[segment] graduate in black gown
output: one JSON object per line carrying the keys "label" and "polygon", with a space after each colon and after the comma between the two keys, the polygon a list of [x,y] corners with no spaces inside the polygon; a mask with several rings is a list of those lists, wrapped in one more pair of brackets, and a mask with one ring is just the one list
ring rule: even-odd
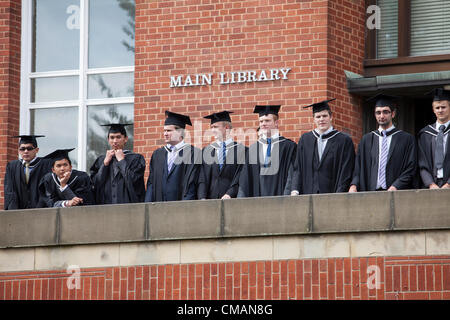
{"label": "graduate in black gown", "polygon": [[38,189],[41,179],[46,173],[51,172],[51,160],[36,157],[39,150],[36,138],[44,136],[34,135],[22,135],[13,138],[20,138],[19,143],[19,151],[20,159],[11,161],[7,164],[4,183],[4,210],[40,208],[45,206],[44,202],[40,198],[39,189]]}
{"label": "graduate in black gown", "polygon": [[225,199],[236,198],[238,191],[240,173],[245,162],[246,150],[248,149],[243,145],[238,143],[229,136],[232,126],[230,115],[233,112],[223,111],[203,117],[211,120],[211,129],[216,141],[202,149],[203,161],[199,178],[198,193],[198,199]]}
{"label": "graduate in black gown", "polygon": [[238,197],[258,197],[267,196],[290,195],[291,188],[289,181],[290,173],[292,174],[296,151],[296,143],[284,137],[279,135],[278,129],[279,121],[278,114],[280,109],[280,105],[270,105],[266,106],[255,106],[254,113],[258,113],[260,127],[259,133],[260,139],[249,147],[247,159],[240,175]]}
{"label": "graduate in black gown", "polygon": [[125,127],[130,124],[119,124],[107,124],[102,126],[109,126],[108,137],[108,142],[111,147],[105,154],[98,157],[90,169],[90,175],[94,190],[94,195],[96,204],[110,204],[133,203],[143,202],[145,195],[145,185],[144,180],[145,164],[145,160],[143,156],[128,150],[123,150],[128,138]]}
{"label": "graduate in black gown", "polygon": [[420,174],[424,188],[437,189],[441,188],[446,189],[450,189],[450,98],[450,91],[439,88],[433,91],[433,100],[432,107],[437,119],[435,123],[427,126],[420,131],[418,135],[418,158]]}
{"label": "graduate in black gown", "polygon": [[166,145],[154,151],[150,161],[150,170],[149,177],[147,181],[147,189],[145,199],[146,202],[176,201],[179,200],[196,200],[198,181],[202,161],[201,156],[201,150],[185,142],[184,137],[186,125],[192,125],[189,116],[184,115],[168,111],[166,111],[166,118],[164,124],[164,138]]}
{"label": "graduate in black gown", "polygon": [[410,134],[396,128],[393,124],[392,120],[395,116],[396,110],[395,97],[381,94],[369,99],[369,101],[376,100],[374,112],[379,128],[363,136],[358,148],[355,163],[355,169],[349,192],[365,191],[391,191],[415,188],[417,168],[417,160],[416,143],[414,137]]}
{"label": "graduate in black gown", "polygon": [[332,127],[332,113],[328,103],[333,100],[327,100],[305,107],[306,108],[312,107],[315,126],[315,129],[302,135],[298,142],[294,175],[292,180],[291,195],[305,194],[328,193],[347,192],[349,188],[353,173],[355,156],[354,146],[351,138],[347,134],[340,132]]}
{"label": "graduate in black gown", "polygon": [[53,160],[52,172],[45,175],[41,181],[39,188],[41,196],[47,207],[68,207],[86,205],[93,205],[94,201],[92,191],[92,187],[89,175],[85,172],[72,169],[72,165],[68,153],[75,148],[70,149],[59,149],[45,157]]}

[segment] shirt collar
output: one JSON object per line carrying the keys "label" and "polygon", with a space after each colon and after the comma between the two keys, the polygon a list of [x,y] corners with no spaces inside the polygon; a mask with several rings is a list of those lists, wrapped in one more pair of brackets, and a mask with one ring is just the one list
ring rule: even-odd
{"label": "shirt collar", "polygon": [[[233,142],[232,138],[230,138],[226,140],[225,143],[227,146]],[[222,146],[223,142],[218,140],[216,140],[215,143],[220,146]]]}
{"label": "shirt collar", "polygon": [[[39,157],[36,157],[32,159],[29,163],[30,167],[38,158]],[[25,165],[26,161],[25,163],[25,160],[21,159],[22,164]]]}
{"label": "shirt collar", "polygon": [[[278,132],[274,134],[270,137],[272,140],[274,140],[280,137],[279,133]],[[266,140],[267,140],[267,138],[265,134],[262,134],[261,137]]]}
{"label": "shirt collar", "polygon": [[323,133],[321,134],[319,130],[317,128],[313,130],[320,136],[323,136],[330,133],[330,132],[334,130],[332,125],[331,127],[330,125],[330,128]]}
{"label": "shirt collar", "polygon": [[384,130],[387,132],[388,132],[392,131],[395,127],[393,124],[391,127],[385,130],[386,129],[382,129],[381,126],[378,128],[378,130],[380,133],[381,135],[383,131]]}
{"label": "shirt collar", "polygon": [[[439,128],[442,124],[437,121],[436,122],[436,130],[440,131],[439,130]],[[447,129],[450,123],[450,120],[448,121],[444,124],[442,125],[445,125],[446,130]]]}
{"label": "shirt collar", "polygon": [[[175,150],[180,150],[185,144],[184,140],[182,140],[182,141],[175,145]],[[170,151],[172,146],[173,145],[168,144],[167,143],[167,147]]]}

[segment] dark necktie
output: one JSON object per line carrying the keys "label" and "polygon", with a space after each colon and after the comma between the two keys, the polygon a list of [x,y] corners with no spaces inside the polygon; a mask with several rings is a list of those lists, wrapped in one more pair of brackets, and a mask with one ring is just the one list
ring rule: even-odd
{"label": "dark necktie", "polygon": [[443,167],[444,157],[444,145],[443,141],[444,139],[444,135],[445,125],[441,125],[439,128],[439,132],[436,139],[435,159],[435,166],[437,170],[441,169]]}
{"label": "dark necktie", "polygon": [[267,167],[270,160],[271,154],[271,138],[267,138],[267,150],[265,160],[264,167]]}

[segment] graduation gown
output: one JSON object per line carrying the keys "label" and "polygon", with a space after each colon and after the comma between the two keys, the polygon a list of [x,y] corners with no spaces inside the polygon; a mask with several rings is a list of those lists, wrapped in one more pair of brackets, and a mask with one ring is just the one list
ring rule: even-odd
{"label": "graduation gown", "polygon": [[92,187],[90,178],[88,174],[82,171],[72,170],[71,175],[67,183],[67,187],[61,193],[60,188],[60,184],[57,176],[53,173],[47,173],[41,181],[39,188],[41,196],[47,207],[62,207],[63,202],[67,200],[71,200],[75,197],[83,198],[83,202],[81,205],[94,205],[94,198],[92,192]]}
{"label": "graduation gown", "polygon": [[296,190],[301,194],[331,193],[344,192],[348,191],[353,174],[355,155],[354,146],[351,138],[347,135],[336,130],[332,130],[331,132],[323,136],[322,139],[327,141],[321,160],[319,161],[317,142],[319,135],[314,131],[306,133],[300,138],[297,147],[295,167],[291,190]]}
{"label": "graduation gown", "polygon": [[264,165],[263,143],[267,143],[264,139],[260,139],[249,147],[246,163],[243,167],[240,175],[238,197],[254,197],[269,196],[288,195],[291,189],[290,180],[290,173],[293,169],[293,165],[295,160],[296,148],[296,143],[282,136],[280,136],[272,141],[271,160],[266,168]]}
{"label": "graduation gown", "polygon": [[197,194],[198,180],[200,172],[202,160],[201,150],[189,144],[185,144],[179,151],[170,172],[168,172],[167,157],[170,150],[165,146],[154,151],[150,161],[150,173],[147,182],[147,189],[145,197],[146,202],[176,201],[179,200],[193,200],[197,199]]}
{"label": "graduation gown", "polygon": [[[405,189],[414,188],[417,168],[417,163],[416,144],[413,136],[396,128],[387,133],[393,136],[390,145],[388,153],[388,158],[386,166],[386,187],[395,186],[398,190]],[[356,185],[358,191],[375,191],[377,186],[379,158],[379,142],[380,132],[377,129],[363,136],[359,145],[355,161],[355,169],[351,185]]]}
{"label": "graduation gown", "polygon": [[222,147],[216,143],[209,145],[202,150],[203,156],[203,162],[201,168],[198,187],[198,199],[220,199],[227,193],[232,199],[237,197],[239,185],[239,177],[244,164],[246,155],[248,148],[234,141],[232,143],[228,144],[226,148],[227,150],[226,159],[222,169],[219,168],[217,153],[222,151]]}
{"label": "graduation gown", "polygon": [[40,199],[39,188],[39,184],[43,176],[49,172],[51,172],[52,160],[37,157],[35,161],[33,161],[30,167],[31,168],[28,185],[26,182],[24,169],[26,167],[23,165],[21,160],[15,160],[8,163],[6,169],[4,184],[4,209],[7,210],[19,209],[40,208],[45,206],[44,202]]}
{"label": "graduation gown", "polygon": [[[434,165],[434,158],[436,146],[436,138],[439,131],[436,128],[436,122],[435,124],[427,126],[420,131],[418,135],[418,162],[420,174],[422,180],[423,186],[428,188],[429,185],[437,182],[437,171]],[[444,135],[447,135],[447,141],[445,150],[446,152],[443,165],[443,181],[449,183],[450,183],[450,126],[448,126],[444,132]]]}
{"label": "graduation gown", "polygon": [[96,204],[109,204],[132,203],[143,202],[145,195],[145,185],[144,181],[145,163],[145,158],[141,155],[125,149],[125,159],[119,162],[114,156],[108,166],[104,165],[105,154],[98,157],[90,169],[90,175],[94,191],[94,196]]}

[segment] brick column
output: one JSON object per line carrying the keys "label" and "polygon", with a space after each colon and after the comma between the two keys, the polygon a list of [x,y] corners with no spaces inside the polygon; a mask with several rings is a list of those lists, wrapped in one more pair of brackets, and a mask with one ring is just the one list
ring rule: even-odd
{"label": "brick column", "polygon": [[1,0],[0,3],[0,151],[0,206],[3,207],[3,194],[4,190],[3,185],[5,170],[7,162],[17,157],[17,148],[16,141],[10,138],[10,136],[19,134],[20,95],[21,36],[21,1],[13,0]]}

